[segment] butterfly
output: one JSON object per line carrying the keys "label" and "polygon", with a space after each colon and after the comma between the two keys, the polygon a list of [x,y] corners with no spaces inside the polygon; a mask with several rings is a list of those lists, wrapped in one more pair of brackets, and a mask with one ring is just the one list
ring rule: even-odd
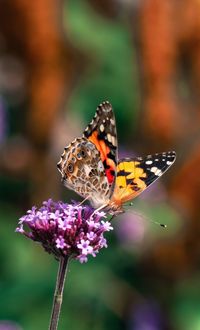
{"label": "butterfly", "polygon": [[89,200],[92,206],[98,210],[105,210],[110,214],[114,215],[124,212],[123,205],[127,202],[133,199],[141,193],[150,185],[160,177],[174,162],[176,158],[176,153],[172,151],[154,154],[144,157],[125,158],[118,160],[118,147],[115,117],[112,106],[107,100],[98,106],[95,114],[92,120],[84,131],[82,137],[77,138],[71,142],[68,146],[66,146],[60,160],[57,164],[58,169],[61,173],[62,177],[62,181],[66,187],[73,190],[84,198],[84,200]]}

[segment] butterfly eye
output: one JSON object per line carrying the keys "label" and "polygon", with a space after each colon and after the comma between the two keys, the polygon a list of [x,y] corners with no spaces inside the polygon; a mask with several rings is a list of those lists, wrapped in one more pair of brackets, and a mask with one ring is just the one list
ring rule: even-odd
{"label": "butterfly eye", "polygon": [[73,173],[74,169],[74,167],[72,163],[69,163],[67,167],[67,171],[70,173]]}

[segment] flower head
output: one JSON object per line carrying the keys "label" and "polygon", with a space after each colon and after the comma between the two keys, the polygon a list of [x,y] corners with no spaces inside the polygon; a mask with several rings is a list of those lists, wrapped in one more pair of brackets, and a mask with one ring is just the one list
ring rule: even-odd
{"label": "flower head", "polygon": [[106,240],[103,236],[104,232],[112,230],[110,223],[101,219],[106,216],[104,212],[95,212],[90,206],[82,206],[74,204],[66,204],[62,202],[55,202],[50,199],[47,201],[43,202],[42,207],[38,208],[34,207],[19,219],[19,224],[16,231],[35,241],[39,242],[48,253],[52,253],[58,258],[61,256],[68,256],[77,259],[82,263],[87,261],[88,255],[96,256],[100,249],[107,246]]}

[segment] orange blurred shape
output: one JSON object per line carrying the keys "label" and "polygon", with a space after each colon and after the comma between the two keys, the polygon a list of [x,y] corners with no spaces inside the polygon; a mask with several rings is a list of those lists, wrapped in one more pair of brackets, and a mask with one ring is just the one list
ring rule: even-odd
{"label": "orange blurred shape", "polygon": [[195,146],[193,150],[189,153],[189,148],[186,154],[186,158],[182,166],[173,178],[171,190],[171,196],[176,202],[181,209],[186,210],[187,214],[191,216],[199,215],[200,209],[200,178],[199,174],[200,158],[200,144]]}
{"label": "orange blurred shape", "polygon": [[28,141],[23,138],[19,136],[8,140],[1,148],[1,156],[0,160],[1,162],[1,167],[5,172],[9,172],[9,174],[22,175],[24,176],[27,175],[27,171],[30,165],[33,154],[32,153],[33,151],[30,144],[29,145]]}
{"label": "orange blurred shape", "polygon": [[[184,137],[188,132],[192,123],[196,126],[196,114],[199,110],[200,98],[199,99],[200,77],[200,14],[200,0],[167,1],[153,0],[144,0],[141,5],[140,10],[141,46],[144,87],[144,103],[146,112],[143,120],[145,128],[155,143],[161,142],[165,145],[172,145],[176,141]],[[186,91],[178,91],[181,84],[185,86]],[[185,93],[190,95],[190,99],[185,102]],[[188,78],[187,68],[186,68],[188,62],[190,77]]]}
{"label": "orange blurred shape", "polygon": [[174,139],[180,132],[180,125],[176,124],[180,121],[179,114],[177,113],[177,109],[171,97],[166,100],[166,95],[162,97],[158,97],[155,95],[151,96],[146,100],[145,105],[146,110],[144,118],[144,123],[145,129],[150,140],[157,141],[158,144],[162,144],[163,149],[169,147],[167,146],[173,144]]}

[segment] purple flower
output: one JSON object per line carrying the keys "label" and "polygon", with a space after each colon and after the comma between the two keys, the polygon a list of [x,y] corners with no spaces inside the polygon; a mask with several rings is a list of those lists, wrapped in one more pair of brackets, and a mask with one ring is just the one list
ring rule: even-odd
{"label": "purple flower", "polygon": [[87,232],[87,238],[90,240],[94,240],[95,239],[97,235],[92,231],[91,230],[88,234]]}
{"label": "purple flower", "polygon": [[103,235],[104,233],[113,229],[108,221],[103,221],[101,217],[105,217],[105,212],[98,212],[92,213],[95,211],[89,206],[85,206],[73,204],[66,204],[62,202],[55,202],[50,199],[47,201],[43,202],[42,207],[38,208],[34,207],[19,219],[19,223],[16,231],[33,240],[39,242],[48,253],[52,253],[58,258],[61,256],[67,256],[72,257],[78,260],[82,263],[88,261],[88,255],[96,256],[100,249],[107,246],[107,242]]}
{"label": "purple flower", "polygon": [[134,245],[141,243],[144,239],[146,229],[148,225],[148,224],[147,220],[146,222],[144,216],[136,212],[127,212],[118,216],[119,220],[117,223],[116,230],[117,237],[122,245],[133,247],[131,246]]}
{"label": "purple flower", "polygon": [[65,245],[66,247],[65,239],[61,236],[60,236],[56,239],[55,243],[56,241],[56,247],[59,249],[64,249]]}
{"label": "purple flower", "polygon": [[0,330],[22,330],[21,326],[20,326],[17,324],[9,320],[1,320],[0,323]]}
{"label": "purple flower", "polygon": [[142,301],[144,302],[140,304],[135,306],[130,316],[129,324],[128,329],[133,330],[157,330],[166,329],[166,325],[161,313],[160,307],[156,302],[152,301]]}
{"label": "purple flower", "polygon": [[81,250],[81,254],[86,255],[89,253],[92,253],[93,251],[93,247],[90,245],[90,241],[88,240],[81,239],[81,243],[77,244],[77,247]]}
{"label": "purple flower", "polygon": [[105,221],[101,221],[101,223],[106,231],[114,230],[113,229],[113,227],[112,227],[110,222],[109,221],[103,222]]}

